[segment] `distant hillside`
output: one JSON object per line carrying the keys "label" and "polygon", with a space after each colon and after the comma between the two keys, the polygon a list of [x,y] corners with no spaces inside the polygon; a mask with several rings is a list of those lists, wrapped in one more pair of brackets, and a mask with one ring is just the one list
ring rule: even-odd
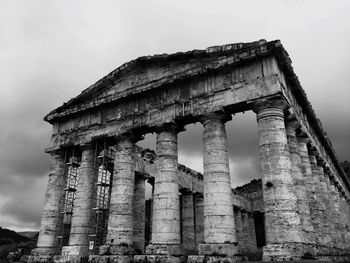
{"label": "distant hillside", "polygon": [[17,233],[14,231],[8,229],[2,228],[0,226],[0,244],[2,240],[3,241],[11,241],[15,243],[26,242],[30,241],[30,239]]}
{"label": "distant hillside", "polygon": [[23,232],[16,232],[19,234],[30,239],[32,239],[34,236],[38,234],[38,231],[27,231]]}

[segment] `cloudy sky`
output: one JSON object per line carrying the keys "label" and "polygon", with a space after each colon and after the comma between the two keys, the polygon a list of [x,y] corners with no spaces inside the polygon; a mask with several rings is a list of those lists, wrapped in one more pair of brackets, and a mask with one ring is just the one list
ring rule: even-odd
{"label": "cloudy sky", "polygon": [[[294,68],[316,112],[332,141],[340,160],[350,160],[350,51],[350,1],[294,0],[239,0],[181,0],[99,1],[1,0],[0,5],[0,86],[1,95],[0,112],[0,226],[18,230],[35,230],[39,228],[50,157],[43,151],[48,145],[52,126],[42,120],[44,115],[67,100],[79,94],[82,90],[125,62],[142,55],[183,51],[230,43],[255,41],[263,38],[269,40],[280,39],[292,58]],[[239,185],[259,176],[257,160],[257,132],[255,114],[249,113],[236,115],[227,125],[229,144],[231,173],[233,185]],[[202,126],[192,124],[187,130],[179,135],[179,161],[194,169],[202,171]],[[154,136],[150,135],[142,145],[153,146]]]}

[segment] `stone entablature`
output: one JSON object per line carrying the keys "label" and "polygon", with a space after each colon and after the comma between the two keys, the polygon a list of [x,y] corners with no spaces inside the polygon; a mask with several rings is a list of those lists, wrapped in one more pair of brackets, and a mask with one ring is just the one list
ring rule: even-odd
{"label": "stone entablature", "polygon": [[[90,256],[90,261],[140,262],[160,260],[179,262],[181,257],[189,255],[188,262],[204,262],[212,259],[230,262],[255,251],[258,243],[263,249],[263,259],[268,261],[300,259],[311,255],[325,260],[330,255],[334,259],[349,253],[350,184],[336,157],[333,148],[303,91],[291,65],[290,59],[280,42],[260,40],[256,42],[225,45],[190,52],[139,58],[120,67],[70,101],[48,114],[44,119],[54,125],[49,151],[53,158],[50,176],[48,191],[37,248],[33,253],[46,261],[56,253],[55,236],[61,229],[54,223],[66,219],[58,215],[63,203],[64,191],[61,187],[67,175],[62,170],[62,150],[73,148],[72,156],[80,157],[80,167],[74,167],[78,182],[71,197],[79,201],[70,213],[71,220],[69,242],[62,249],[63,260],[80,259],[90,254],[88,247],[95,195],[104,192],[108,202],[97,208],[96,218],[103,214],[105,218],[100,227],[105,233],[99,241],[99,255]],[[262,189],[238,195],[239,189],[232,191],[225,125],[235,113],[253,109],[257,118]],[[185,125],[199,121],[203,126],[203,175],[178,164],[177,133],[185,131]],[[145,249],[143,239],[145,216],[145,179],[153,185],[151,211],[151,240]],[[151,131],[157,133],[155,153],[137,148],[135,144]],[[263,239],[255,240],[254,216],[264,223]],[[101,140],[108,151],[113,147],[114,159],[98,158]],[[93,184],[96,167],[98,176],[109,180]],[[80,154],[73,154],[76,148]]]}

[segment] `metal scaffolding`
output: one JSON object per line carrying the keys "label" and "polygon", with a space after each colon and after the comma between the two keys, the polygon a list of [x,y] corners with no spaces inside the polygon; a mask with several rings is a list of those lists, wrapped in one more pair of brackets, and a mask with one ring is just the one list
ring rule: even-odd
{"label": "metal scaffolding", "polygon": [[95,216],[93,230],[92,234],[90,234],[90,251],[94,252],[98,252],[98,248],[105,243],[107,234],[107,233],[110,199],[112,182],[115,152],[115,148],[107,144],[109,143],[105,140],[102,142],[96,144],[96,153],[99,153],[96,159],[97,169],[96,192],[95,207],[93,208],[95,212]]}
{"label": "metal scaffolding", "polygon": [[65,174],[67,177],[67,182],[65,190],[65,196],[62,214],[63,214],[63,221],[61,229],[61,234],[58,238],[59,249],[61,250],[63,246],[68,245],[69,237],[70,233],[71,221],[76,193],[76,190],[79,176],[80,166],[80,152],[74,148],[66,150],[65,159]]}

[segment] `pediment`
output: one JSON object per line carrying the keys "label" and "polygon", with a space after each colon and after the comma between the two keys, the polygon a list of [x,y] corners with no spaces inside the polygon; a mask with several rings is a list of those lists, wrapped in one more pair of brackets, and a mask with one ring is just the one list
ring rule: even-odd
{"label": "pediment", "polygon": [[210,47],[203,50],[195,50],[187,52],[140,57],[122,65],[86,89],[80,94],[49,113],[44,119],[51,123],[60,118],[106,104],[115,102],[128,96],[138,94],[147,90],[176,82],[220,69],[224,67],[230,66],[250,60],[258,59],[277,51],[281,53],[285,52],[279,40],[268,42],[265,40],[258,41],[249,43],[241,43]]}

